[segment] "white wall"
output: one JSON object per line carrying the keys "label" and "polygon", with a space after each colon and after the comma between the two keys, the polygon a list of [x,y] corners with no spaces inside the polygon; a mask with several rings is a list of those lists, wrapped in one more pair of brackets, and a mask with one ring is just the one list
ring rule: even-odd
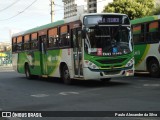
{"label": "white wall", "polygon": [[109,4],[107,3],[110,3],[114,1],[112,0],[97,0],[97,13],[101,13],[104,9],[105,6]]}

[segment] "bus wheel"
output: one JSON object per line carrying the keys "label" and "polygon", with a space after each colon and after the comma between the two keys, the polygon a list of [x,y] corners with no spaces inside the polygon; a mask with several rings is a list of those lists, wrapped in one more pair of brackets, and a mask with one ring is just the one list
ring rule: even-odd
{"label": "bus wheel", "polygon": [[67,65],[64,65],[62,72],[62,79],[64,83],[70,85],[71,83],[71,81],[69,71]]}
{"label": "bus wheel", "polygon": [[25,65],[25,74],[27,79],[32,79],[32,75],[30,73],[29,66],[27,65]]}
{"label": "bus wheel", "polygon": [[160,69],[159,62],[155,59],[154,59],[150,61],[148,65],[148,70],[151,76],[154,77],[159,77],[160,75]]}
{"label": "bus wheel", "polygon": [[102,83],[106,83],[110,82],[111,78],[102,78],[104,79],[100,79]]}

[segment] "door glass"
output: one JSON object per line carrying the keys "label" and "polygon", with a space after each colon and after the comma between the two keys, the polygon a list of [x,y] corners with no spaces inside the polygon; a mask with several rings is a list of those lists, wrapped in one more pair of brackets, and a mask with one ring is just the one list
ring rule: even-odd
{"label": "door glass", "polygon": [[73,53],[74,61],[74,65],[75,75],[78,75],[78,50],[77,37],[77,32],[75,28],[72,32],[73,36]]}
{"label": "door glass", "polygon": [[47,50],[46,52],[47,46],[47,40],[46,36],[40,36],[39,40],[40,40],[41,45],[40,46],[40,51],[42,52],[41,55],[41,59],[40,57],[41,61],[42,74],[45,75],[47,74],[47,63],[46,65],[47,61]]}
{"label": "door glass", "polygon": [[82,41],[81,43],[82,40],[81,35],[81,31],[78,31],[78,29],[74,29],[72,33],[73,33],[73,50],[74,64],[75,75],[80,76],[84,75],[83,74],[82,63]]}
{"label": "door glass", "polygon": [[79,53],[78,57],[79,55],[79,61],[78,59],[79,63],[79,75],[83,75],[82,62],[82,36],[81,31],[78,31],[78,55]]}

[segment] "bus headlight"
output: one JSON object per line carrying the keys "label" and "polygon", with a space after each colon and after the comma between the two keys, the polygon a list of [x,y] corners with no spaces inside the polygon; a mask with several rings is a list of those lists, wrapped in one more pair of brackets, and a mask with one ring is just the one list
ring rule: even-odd
{"label": "bus headlight", "polygon": [[91,69],[99,69],[98,66],[91,62],[87,60],[85,60],[85,64],[84,65],[85,67],[89,67]]}
{"label": "bus headlight", "polygon": [[133,65],[134,63],[134,58],[132,58],[126,65],[125,67],[129,67]]}

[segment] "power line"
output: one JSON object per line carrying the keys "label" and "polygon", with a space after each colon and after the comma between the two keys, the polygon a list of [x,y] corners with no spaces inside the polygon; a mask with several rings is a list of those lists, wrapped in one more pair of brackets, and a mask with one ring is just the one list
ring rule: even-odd
{"label": "power line", "polygon": [[32,3],[23,10],[17,14],[11,17],[5,19],[1,19],[0,21],[3,21],[11,19],[23,13],[24,12],[36,2],[38,0],[34,0]]}
{"label": "power line", "polygon": [[0,10],[0,12],[1,12],[11,7],[15,4],[21,0],[18,0],[16,1],[4,8]]}

